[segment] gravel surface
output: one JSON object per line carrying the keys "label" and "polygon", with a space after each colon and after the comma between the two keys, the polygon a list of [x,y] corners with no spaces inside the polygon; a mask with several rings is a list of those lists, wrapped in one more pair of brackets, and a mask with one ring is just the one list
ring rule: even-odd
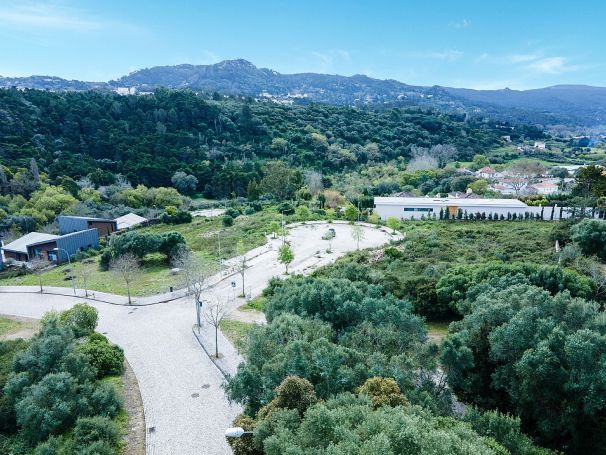
{"label": "gravel surface", "polygon": [[[222,388],[223,377],[202,350],[191,329],[196,317],[190,298],[181,298],[174,301],[146,306],[113,305],[103,302],[90,301],[99,311],[99,332],[106,334],[110,340],[122,347],[139,383],[145,413],[147,454],[203,455],[216,455],[232,453],[223,436],[235,416],[241,411],[238,406],[229,404]],[[292,228],[288,239],[295,252],[295,259],[290,268],[295,273],[307,273],[317,267],[331,262],[357,247],[351,236],[350,224],[308,224]],[[49,310],[64,310],[84,299],[68,295],[70,290],[64,290],[66,295],[53,295],[34,293],[15,294],[19,287],[0,288],[0,313],[38,319]],[[246,254],[251,258],[245,275],[246,293],[255,296],[261,292],[271,277],[283,275],[284,266],[276,262],[277,250],[282,241],[276,238],[267,245]],[[210,291],[234,309],[243,302],[234,295],[240,292],[241,284],[239,275],[222,279]],[[396,237],[382,230],[370,227],[365,230],[367,236],[361,243],[360,248],[379,246]],[[335,228],[337,233],[332,242],[332,254],[321,253],[329,243],[320,239],[329,226]],[[233,372],[241,358],[232,352],[226,359],[226,370]],[[123,302],[124,297],[104,295],[104,300],[116,303]],[[205,327],[203,338],[214,340],[209,334],[210,327]],[[157,301],[165,300],[165,296],[158,296]],[[232,280],[236,282],[235,291],[231,284]],[[221,343],[228,343],[223,336]]]}

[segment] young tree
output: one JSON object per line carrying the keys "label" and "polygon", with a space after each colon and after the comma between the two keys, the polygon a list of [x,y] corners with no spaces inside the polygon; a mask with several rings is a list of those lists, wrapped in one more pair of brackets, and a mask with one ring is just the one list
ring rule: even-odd
{"label": "young tree", "polygon": [[204,314],[205,321],[214,327],[215,333],[215,358],[219,358],[218,341],[218,332],[221,321],[224,319],[228,312],[225,302],[216,299],[213,303],[208,305]]}
{"label": "young tree", "polygon": [[387,226],[392,229],[392,230],[394,234],[396,233],[396,229],[400,226],[400,222],[397,218],[392,216],[387,218]]}
{"label": "young tree", "polygon": [[93,271],[93,267],[88,264],[83,263],[79,265],[78,270],[78,274],[81,278],[83,287],[85,291],[85,296],[87,299],[88,295],[88,284],[91,274],[92,276]]}
{"label": "young tree", "polygon": [[278,258],[279,262],[285,265],[285,274],[288,274],[288,266],[294,259],[294,253],[288,244],[283,244],[280,248],[278,252]]}
{"label": "young tree", "polygon": [[187,289],[187,293],[193,300],[196,312],[196,321],[199,330],[201,326],[202,312],[202,293],[206,287],[206,281],[211,272],[209,268],[206,264],[196,257],[188,249],[183,249],[176,257],[173,262],[175,266],[181,269],[180,271],[183,285]]}
{"label": "young tree", "polygon": [[351,222],[355,221],[357,219],[358,215],[358,211],[356,207],[352,204],[350,202],[345,208],[344,212],[345,218]]}
{"label": "young tree", "polygon": [[277,233],[279,232],[280,228],[280,223],[277,221],[272,221],[269,226],[269,229],[273,236],[273,240],[277,238]]}
{"label": "young tree", "polygon": [[361,241],[364,240],[365,236],[365,231],[363,227],[359,225],[354,225],[352,228],[351,235],[357,245],[357,249],[359,250],[359,246]]}
{"label": "young tree", "polygon": [[44,292],[43,291],[42,280],[42,275],[45,269],[51,265],[49,261],[42,257],[34,257],[30,262],[30,269],[38,278],[40,289],[40,293]]}
{"label": "young tree", "polygon": [[140,271],[139,263],[137,257],[131,253],[126,253],[113,259],[111,262],[110,268],[116,276],[124,280],[127,287],[128,299],[129,306],[132,302],[131,295],[131,283],[136,280]]}
{"label": "young tree", "polygon": [[236,250],[238,257],[236,260],[236,268],[237,272],[241,275],[242,281],[242,297],[245,297],[245,272],[247,267],[247,263],[246,250],[242,240],[239,240],[236,246]]}

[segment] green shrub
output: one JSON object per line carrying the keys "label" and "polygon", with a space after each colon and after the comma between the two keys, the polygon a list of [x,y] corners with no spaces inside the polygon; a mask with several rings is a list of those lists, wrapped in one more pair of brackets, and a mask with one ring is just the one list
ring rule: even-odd
{"label": "green shrub", "polygon": [[61,322],[67,327],[69,327],[77,338],[89,335],[93,332],[97,325],[98,321],[98,311],[93,307],[84,303],[78,303],[68,310],[61,312],[60,317]]}
{"label": "green shrub", "polygon": [[94,416],[96,417],[82,417],[78,419],[74,428],[73,436],[76,449],[78,450],[83,449],[99,441],[105,442],[111,446],[114,446],[118,443],[120,435],[117,425],[108,417]]}
{"label": "green shrub", "polygon": [[90,364],[95,368],[98,378],[113,375],[119,375],[123,373],[124,369],[124,354],[122,349],[118,346],[112,345],[106,340],[101,340],[97,337],[93,340],[89,340],[78,347],[79,351],[84,354]]}
{"label": "green shrub", "polygon": [[232,218],[236,219],[239,215],[240,217],[240,212],[236,209],[231,207],[227,209],[226,209],[224,214],[231,217]]}
{"label": "green shrub", "polygon": [[371,399],[374,409],[383,406],[406,406],[408,403],[405,397],[401,392],[400,388],[397,383],[393,378],[374,377],[366,380],[366,381],[362,386],[358,388],[358,394],[366,395]]}
{"label": "green shrub", "polygon": [[224,215],[222,218],[222,224],[224,227],[228,227],[233,226],[234,222],[234,218],[228,215]]}

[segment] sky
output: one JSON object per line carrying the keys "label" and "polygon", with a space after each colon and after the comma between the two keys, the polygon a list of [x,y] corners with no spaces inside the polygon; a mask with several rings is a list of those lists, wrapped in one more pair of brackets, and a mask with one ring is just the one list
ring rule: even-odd
{"label": "sky", "polygon": [[606,35],[604,28],[606,0],[512,0],[507,2],[460,0],[389,1],[293,0],[274,1],[194,0],[148,1],[132,0],[58,0],[52,1],[0,0],[0,76],[50,75],[89,81],[107,81],[141,68],[184,63],[209,64],[228,59],[245,58],[259,67],[271,68],[282,73],[313,72],[348,75],[362,74],[381,79],[394,79],[413,85],[437,85],[483,89],[528,89],[560,84],[584,84],[606,86]]}

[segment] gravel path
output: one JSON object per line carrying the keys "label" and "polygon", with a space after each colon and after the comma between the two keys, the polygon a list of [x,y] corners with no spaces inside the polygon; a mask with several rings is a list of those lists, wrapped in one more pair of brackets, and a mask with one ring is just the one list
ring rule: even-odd
{"label": "gravel path", "polygon": [[[223,435],[225,430],[240,411],[240,407],[229,404],[221,388],[223,377],[208,357],[204,355],[197,340],[192,333],[192,325],[195,320],[193,305],[189,298],[180,298],[169,302],[139,307],[109,304],[105,302],[89,301],[99,312],[99,331],[106,334],[111,341],[122,346],[139,382],[144,408],[147,431],[147,455],[154,455],[218,455],[231,453]],[[351,225],[334,223],[338,235],[332,242],[333,254],[317,253],[326,248],[328,242],[319,240],[329,225],[309,224],[293,228],[288,238],[295,252],[295,260],[290,268],[296,273],[307,273],[319,266],[333,261],[347,252],[357,248],[351,237]],[[67,295],[54,295],[30,293],[15,294],[18,288],[0,288],[0,313],[38,319],[49,310],[63,310],[84,299]],[[283,275],[284,267],[276,262],[276,250],[282,241],[273,239],[269,245],[248,253],[246,257],[251,257],[245,276],[247,294],[254,296],[261,292],[271,277]],[[240,305],[230,282],[235,280],[237,292],[241,289],[238,274],[216,283],[211,290],[217,298],[226,300],[232,309]],[[361,243],[360,248],[379,246],[394,238],[391,234],[373,227],[366,229],[366,238]],[[227,371],[233,372],[241,358],[230,351]],[[104,295],[107,301],[122,302],[124,297]],[[208,339],[210,327],[205,327],[203,337]],[[221,344],[228,343],[223,337]]]}

